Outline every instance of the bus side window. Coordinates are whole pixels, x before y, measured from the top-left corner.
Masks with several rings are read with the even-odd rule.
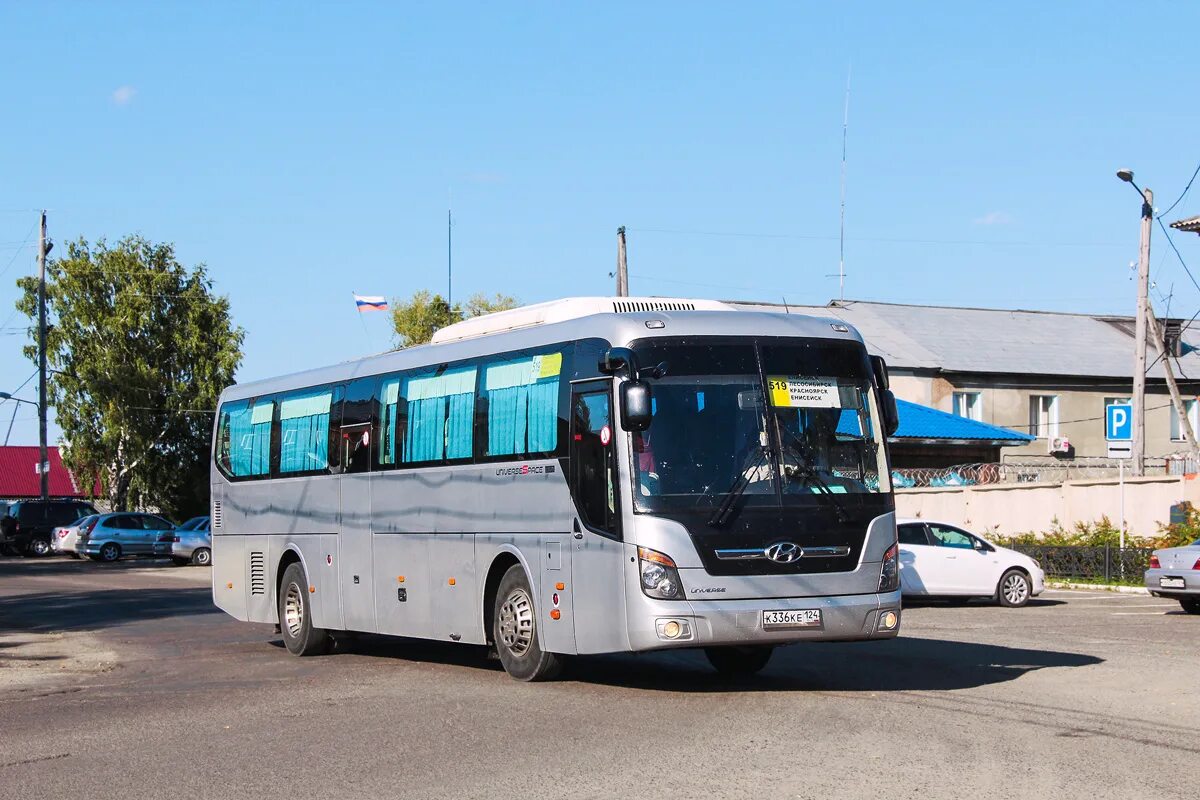
[[[605,386],[604,390],[575,394],[572,406],[572,445],[571,464],[573,493],[583,521],[589,528],[613,535],[617,534],[615,495],[615,468],[612,436],[609,389]]]
[[[342,416],[340,428],[343,471],[347,473],[367,472],[371,467],[371,458],[370,453],[372,424],[375,417],[376,391],[377,379],[372,377],[355,380],[348,385],[342,407]]]

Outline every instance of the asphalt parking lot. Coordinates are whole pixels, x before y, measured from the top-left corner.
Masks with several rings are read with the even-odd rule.
[[[58,559],[0,559],[0,786],[4,797],[322,797],[687,797],[1112,798],[1193,796],[1200,751],[1200,617],[1183,615],[1169,600],[1102,592],[1050,591],[1025,610],[982,605],[908,607],[901,637],[889,642],[802,646],[781,651],[761,677],[732,684],[715,677],[700,655],[686,652],[578,659],[557,683],[526,685],[514,682],[476,648],[370,637],[344,642],[332,656],[300,660],[287,655],[270,626],[240,624],[210,606],[207,569],[138,561],[106,565]]]

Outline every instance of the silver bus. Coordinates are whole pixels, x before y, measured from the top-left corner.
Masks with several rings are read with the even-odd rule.
[[[283,377],[231,386],[222,395],[216,417],[211,477],[213,589],[216,605],[240,620],[278,624],[288,651],[301,656],[327,652],[340,631],[366,632],[491,646],[510,675],[525,681],[551,678],[568,655],[701,647],[718,672],[734,674],[759,671],[777,646],[805,641],[882,639],[897,636],[901,613],[896,525],[886,442],[897,421],[883,360],[869,356],[858,333],[835,319],[742,311],[714,301],[574,297],[468,320],[439,331],[432,343]]]

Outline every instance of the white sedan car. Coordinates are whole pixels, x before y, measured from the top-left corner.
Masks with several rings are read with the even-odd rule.
[[[897,521],[899,536],[901,588],[903,596],[924,596],[966,599],[973,597],[995,598],[1003,606],[1020,607],[1044,590],[1044,572],[1035,560],[1023,554],[993,544],[955,525],[932,520],[902,518]]]

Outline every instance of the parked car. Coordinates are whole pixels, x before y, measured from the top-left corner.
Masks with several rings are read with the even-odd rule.
[[[101,561],[114,561],[124,556],[166,556],[170,554],[175,528],[169,520],[159,516],[145,513],[121,512],[100,514],[90,530],[80,529],[75,549],[82,556]]]
[[[77,558],[82,558],[76,550],[76,545],[81,528],[89,531],[99,516],[94,514],[82,518],[64,526],[57,527],[53,530],[51,540],[51,548],[54,553],[71,555]]]
[[[902,518],[898,521],[901,587],[903,596],[932,596],[964,600],[974,597],[994,598],[1003,606],[1020,607],[1044,590],[1044,572],[1035,560],[1021,553],[1001,547],[959,527],[938,521]]]
[[[9,506],[7,515],[0,520],[0,545],[8,553],[26,555],[48,555],[51,551],[51,535],[54,528],[73,522],[83,517],[98,513],[89,502],[74,500],[51,500],[44,503],[39,500],[17,501]]]
[[[211,562],[211,530],[209,516],[192,518],[175,530],[171,550],[171,556],[174,562],[180,565],[191,564],[201,566],[209,566]]]
[[[1144,575],[1145,584],[1151,594],[1178,600],[1183,610],[1189,614],[1200,614],[1200,538],[1188,545],[1180,547],[1159,549],[1152,553],[1149,566]]]

